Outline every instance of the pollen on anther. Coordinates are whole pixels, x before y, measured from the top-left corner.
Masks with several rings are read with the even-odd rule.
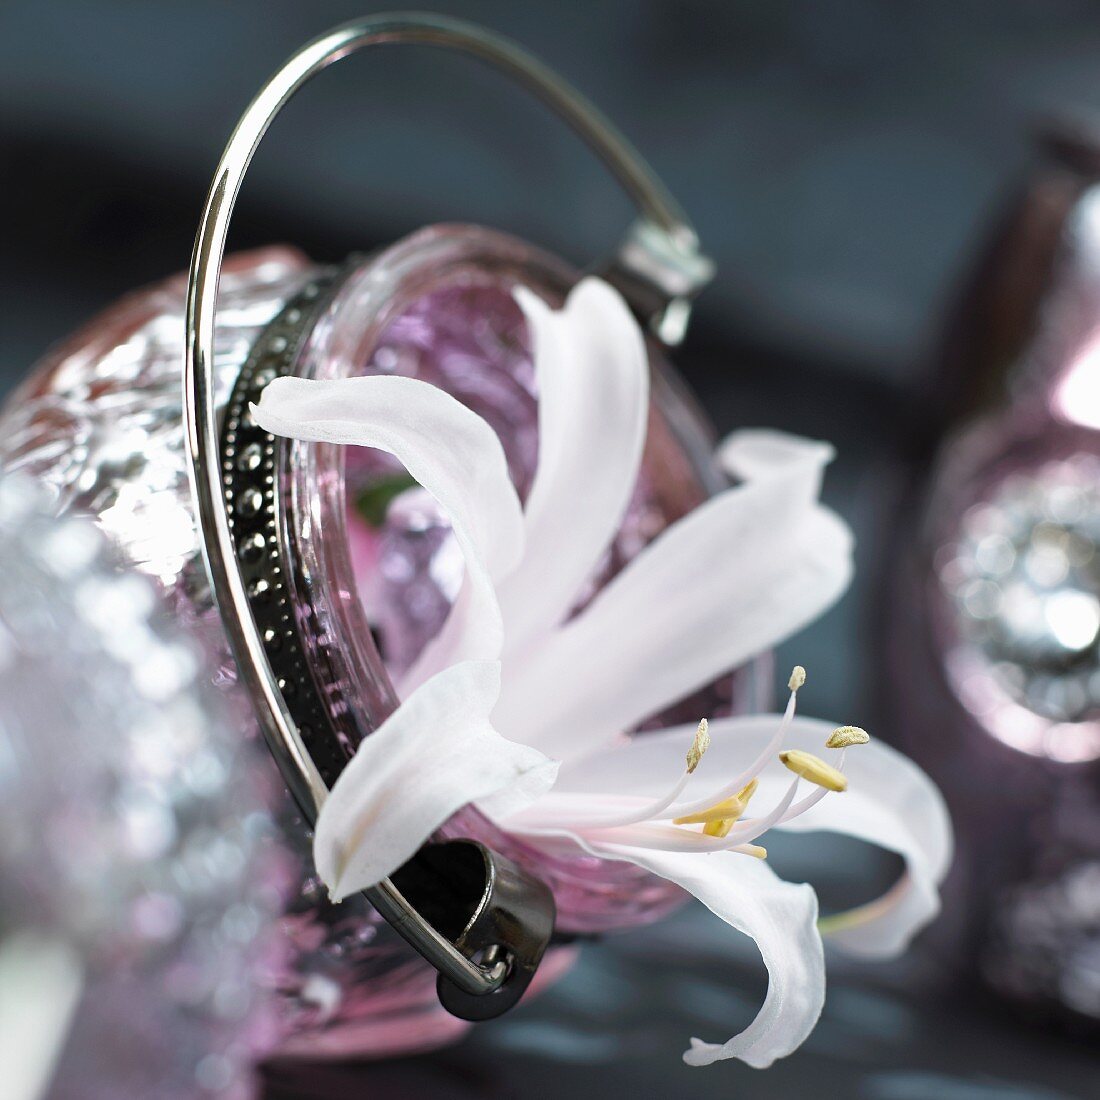
[[[744,810],[744,804],[738,795],[718,802],[703,811],[674,818],[672,823],[676,825],[699,824],[709,824],[730,819],[736,821]]]
[[[826,747],[832,749],[844,748],[868,743],[870,739],[866,731],[857,726],[847,725],[835,729],[826,741]]]
[[[707,822],[703,827],[702,831],[705,835],[716,838],[725,838],[736,823],[737,817],[730,817]]]
[[[779,754],[779,759],[788,769],[806,780],[831,791],[840,792],[847,790],[847,779],[844,774],[813,754],[801,750],[794,749],[784,751]]]
[[[803,687],[806,681],[806,671],[804,667],[800,665],[795,665],[792,671],[788,683],[789,691],[796,692]]]
[[[755,793],[759,786],[759,779],[754,777],[736,796],[742,806],[746,806]]]
[[[687,770],[689,774],[694,772],[710,744],[709,725],[707,719],[703,718],[699,723],[691,746],[686,756]]]

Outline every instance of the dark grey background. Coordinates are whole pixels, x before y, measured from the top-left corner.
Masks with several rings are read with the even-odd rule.
[[[600,104],[646,154],[693,217],[720,273],[677,360],[721,429],[762,422],[835,440],[841,449],[828,494],[859,532],[862,580],[839,607],[780,655],[811,667],[807,711],[852,719],[869,706],[868,610],[875,601],[885,516],[938,411],[933,385],[935,352],[945,311],[997,209],[1030,165],[1037,117],[1100,109],[1100,5],[1079,0],[709,0],[439,2],[433,8],[483,21],[529,45]],[[236,117],[264,76],[304,39],[371,6],[336,2],[6,0],[0,6],[0,176],[5,212],[0,260],[0,386],[10,388],[49,344],[125,290],[184,267],[208,177]],[[888,968],[834,967],[826,1019],[803,1051],[764,1076],[736,1064],[689,1072],[676,1061],[687,1035],[723,1036],[747,1022],[761,985],[750,951],[696,912],[588,950],[587,962],[552,993],[449,1053],[370,1069],[296,1073],[271,1096],[581,1097],[631,1088],[635,1095],[858,1096],[886,1100],[1077,1097],[1100,1094],[1087,1046],[1014,1021],[981,994],[944,1004],[941,977],[928,951]],[[507,228],[583,263],[612,247],[629,216],[625,203],[575,140],[491,72],[444,54],[388,50],[326,72],[284,115],[257,159],[235,222],[237,246],[287,240],[326,260],[386,241],[433,220],[472,220]]]

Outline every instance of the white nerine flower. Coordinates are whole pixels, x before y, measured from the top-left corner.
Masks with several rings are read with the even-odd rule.
[[[938,911],[938,886],[951,858],[951,828],[939,793],[917,766],[856,728],[796,718],[794,700],[807,674],[796,666],[784,715],[731,718],[629,738],[638,724],[799,630],[841,595],[850,577],[851,538],[846,525],[817,501],[831,447],[771,432],[738,432],[720,448],[722,464],[740,481],[663,532],[571,619],[575,599],[618,529],[639,471],[648,412],[648,371],[642,335],[619,294],[598,279],[585,279],[557,312],[526,290],[515,292],[532,332],[539,397],[539,459],[526,507],[519,506],[499,441],[486,422],[431,384],[397,377],[366,377],[332,382],[280,379],[269,385],[253,415],[266,430],[298,438],[375,447],[392,452],[448,514],[467,564],[463,585],[447,622],[399,686],[402,705],[360,748],[320,812],[314,850],[318,871],[337,899],[374,884],[400,866],[455,810],[471,802],[530,845],[631,862],[688,890],[731,926],[755,938],[771,976],[765,1003],[749,1028],[723,1044],[694,1040],[684,1059],[695,1066],[734,1056],[760,1068],[793,1051],[809,1034],[821,1011],[826,983],[816,895],[809,885],[785,883],[773,873],[758,842],[769,828],[840,831],[902,855],[907,871],[886,897],[830,924],[840,945],[869,957],[896,953]]]

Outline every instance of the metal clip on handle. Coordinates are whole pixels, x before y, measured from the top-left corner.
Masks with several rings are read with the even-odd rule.
[[[639,208],[642,216],[605,272],[645,314],[657,334],[671,344],[681,337],[693,295],[711,278],[712,264],[699,253],[696,235],[681,210],[631,146],[594,107],[544,65],[511,42],[466,22],[422,14],[389,14],[355,20],[326,33],[300,49],[265,84],[240,119],[218,165],[199,224],[188,280],[183,396],[187,450],[207,566],[226,633],[267,742],[307,819],[314,821],[329,791],[283,698],[254,619],[237,557],[221,482],[217,412],[214,384],[216,299],[230,220],[243,179],[258,145],[277,114],[302,85],[328,65],[369,45],[416,44],[459,50],[492,64],[531,91],[569,124],[601,158]],[[545,886],[477,844],[442,845],[447,859],[423,860],[365,892],[377,909],[440,974],[440,997],[449,1010],[466,1018],[483,1019],[500,1014],[517,1001],[534,972],[552,932],[553,902]],[[459,918],[439,906],[438,898],[454,898]],[[469,899],[471,882],[481,894]]]

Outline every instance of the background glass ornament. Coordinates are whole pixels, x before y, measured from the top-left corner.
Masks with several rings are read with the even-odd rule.
[[[2,417],[4,462],[31,470],[53,487],[59,511],[91,514],[118,541],[130,563],[160,579],[178,611],[217,638],[227,681],[233,671],[207,591],[184,462],[178,373],[183,349],[183,281],[178,278],[128,297],[47,358],[11,401]],[[436,382],[487,418],[500,434],[518,489],[529,484],[537,440],[530,348],[511,289],[520,282],[556,305],[579,276],[568,265],[508,236],[473,226],[426,229],[351,268],[289,365],[294,372],[321,378],[358,373],[403,373]],[[407,665],[436,628],[454,594],[453,550],[447,526],[384,455],[364,452],[353,457],[345,477],[341,448],[295,445],[289,466],[288,525],[300,562],[294,598],[336,679],[351,685],[348,748],[384,719],[394,702],[388,674]],[[467,1026],[440,1010],[434,991],[435,974],[396,938],[362,897],[331,907],[312,871],[308,831],[289,804],[284,819],[287,846],[297,856],[301,886],[283,923],[293,943],[293,962],[278,984],[286,992],[284,1054],[388,1053],[445,1043]],[[649,435],[641,479],[614,548],[590,586],[593,592],[653,538],[723,483],[711,464],[710,435],[653,341],[649,348],[654,380]],[[680,891],[628,865],[583,857],[554,860],[534,855],[467,809],[444,832],[478,837],[509,858],[529,863],[554,891],[563,932],[592,932],[654,920],[681,902]],[[235,258],[222,279],[216,339],[219,403],[224,404],[251,349],[287,338],[276,322],[286,305],[320,271],[291,249],[272,249]],[[769,670],[762,660],[684,705],[683,713],[695,717],[763,708]],[[572,947],[552,948],[539,973],[544,982],[572,958]]]
[[[987,943],[980,959],[984,977],[1001,994],[1027,1007],[1029,1014],[1056,1022],[1076,1032],[1095,1031],[1100,1016],[1100,862],[1095,857],[1095,850],[1086,844],[1054,861],[1048,856],[1030,877],[1001,891],[997,896]],[[1087,818],[1078,818],[1095,832],[1100,825],[1100,818],[1094,806]]]
[[[1100,262],[1100,154],[1093,136],[1065,129],[1049,135],[1040,163],[1010,207],[962,297],[944,346],[939,395],[952,418],[933,458],[929,482],[914,489],[908,503],[921,502],[919,525],[903,524],[893,612],[885,620],[898,720],[906,748],[946,792],[959,827],[960,853],[947,891],[949,918],[939,932],[969,974],[978,967],[1006,996],[1065,1018],[1087,1016],[1088,996],[1060,1000],[1060,981],[1089,953],[1072,945],[1096,936],[1086,896],[1096,881],[1086,872],[1098,853],[1100,724],[1100,426]],[[1051,935],[1065,938],[1053,952],[1041,946]]]
[[[251,1058],[272,1044],[277,1029],[268,982],[281,945],[271,932],[285,878],[266,807],[278,790],[255,764],[261,747],[242,739],[221,694],[213,689],[204,656],[163,607],[148,579],[121,570],[104,537],[85,519],[53,517],[53,504],[39,486],[16,475],[0,480],[0,962],[0,1036],[6,1095],[18,1100],[44,1095],[60,1100],[163,1100],[252,1095]]]

